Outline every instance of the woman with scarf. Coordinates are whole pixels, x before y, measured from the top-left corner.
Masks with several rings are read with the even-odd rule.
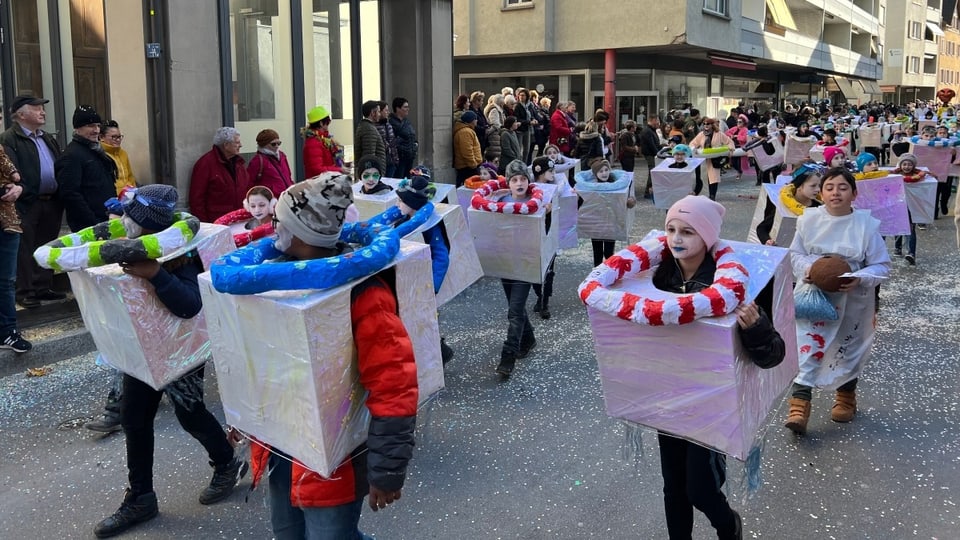
[[[252,186],[263,186],[269,188],[276,199],[287,188],[293,185],[292,174],[286,156],[280,149],[282,142],[277,132],[271,129],[264,129],[258,133],[256,140],[258,148],[256,155],[252,157],[248,165],[248,175]]]
[[[332,120],[327,110],[321,106],[317,106],[309,111],[307,115],[308,125],[301,129],[301,135],[304,139],[303,152],[306,178],[311,178],[325,172],[336,172],[349,175],[353,172],[351,168],[345,166],[344,159],[343,146],[334,140],[329,131],[329,126]]]

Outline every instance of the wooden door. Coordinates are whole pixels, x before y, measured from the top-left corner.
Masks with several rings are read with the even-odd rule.
[[[93,105],[104,121],[111,118],[109,99],[109,80],[108,75],[104,9],[103,0],[70,0],[72,42],[76,99],[77,105]]]
[[[38,20],[37,4],[36,0],[16,0],[11,4],[13,26],[15,65],[15,94],[39,97],[43,97],[40,38]]]

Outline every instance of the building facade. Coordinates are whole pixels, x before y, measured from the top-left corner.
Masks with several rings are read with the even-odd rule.
[[[943,14],[943,30],[945,35],[940,40],[939,49],[937,90],[944,88],[951,88],[960,96],[960,28],[957,14],[955,9],[948,10],[944,9]],[[954,0],[952,8],[956,8],[956,4]],[[958,103],[955,98],[954,104]]]
[[[944,32],[941,28],[942,20],[942,0],[887,0],[886,18],[888,22],[884,40],[886,45],[885,68],[881,82],[884,102],[904,103],[919,99],[928,100],[934,98],[938,79],[938,55]]]
[[[829,98],[854,104],[880,98],[879,80],[883,69],[881,14],[887,0],[689,0],[685,2],[629,2],[607,0],[454,0],[454,70],[460,93],[481,90],[489,95],[504,86],[535,88],[560,100],[577,102],[580,114],[603,106],[607,83],[615,81],[615,117],[618,125],[627,119],[641,119],[649,112],[665,112],[689,103],[711,116],[745,101],[761,109],[781,109],[784,104]]]
[[[423,163],[438,164],[438,178],[452,177],[449,108],[452,97],[452,0],[10,0],[0,3],[0,28],[10,39],[4,43],[1,76],[3,104],[20,94],[49,98],[47,128],[65,143],[71,136],[71,115],[77,104],[93,104],[104,118],[118,121],[125,135],[123,143],[141,183],[164,183],[178,186],[185,206],[192,166],[198,157],[211,148],[213,134],[219,126],[232,125],[240,130],[246,156],[256,151],[255,135],[265,127],[278,131],[296,179],[303,179],[299,130],[305,123],[306,111],[319,104],[327,108],[333,117],[332,134],[347,147],[347,160],[352,157],[352,140],[362,101],[403,96],[411,103],[410,117],[418,134]]]

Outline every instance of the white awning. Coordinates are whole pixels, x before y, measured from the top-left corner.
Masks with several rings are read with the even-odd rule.
[[[877,95],[882,95],[882,91],[876,81],[870,80],[860,80],[859,82],[863,89],[866,94]]]
[[[941,28],[934,22],[926,21],[926,25],[928,29],[932,32],[934,36],[942,37],[945,35]]]

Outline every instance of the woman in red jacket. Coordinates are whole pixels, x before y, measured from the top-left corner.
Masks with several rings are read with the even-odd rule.
[[[268,188],[276,199],[287,188],[293,185],[292,174],[286,156],[280,149],[281,141],[277,132],[271,129],[265,129],[258,133],[256,140],[258,147],[257,153],[251,160],[248,166],[248,175],[252,186],[263,186]]]
[[[241,207],[250,186],[244,159],[239,155],[242,146],[239,131],[232,127],[220,127],[214,137],[212,149],[200,157],[195,164],[192,172],[189,199],[190,212],[203,222],[211,223],[220,217]]]
[[[741,148],[747,143],[749,130],[748,127],[748,119],[746,115],[740,114],[737,119],[736,125],[728,129],[725,134],[733,140],[737,148]],[[748,158],[744,157],[736,158],[731,158],[731,165],[737,172],[737,180],[741,179],[743,172],[745,166],[749,166]]]
[[[573,147],[571,143],[572,127],[569,123],[566,111],[572,104],[575,111],[575,104],[569,103],[559,103],[557,108],[551,116],[549,139],[550,144],[556,145],[564,155],[569,155]]]
[[[352,169],[345,167],[343,146],[335,141],[329,131],[329,126],[332,120],[326,109],[320,105],[308,111],[307,117],[308,125],[301,129],[301,135],[304,139],[303,149],[305,173],[306,178],[311,178],[319,175],[324,172],[336,172],[344,174],[352,174]]]

